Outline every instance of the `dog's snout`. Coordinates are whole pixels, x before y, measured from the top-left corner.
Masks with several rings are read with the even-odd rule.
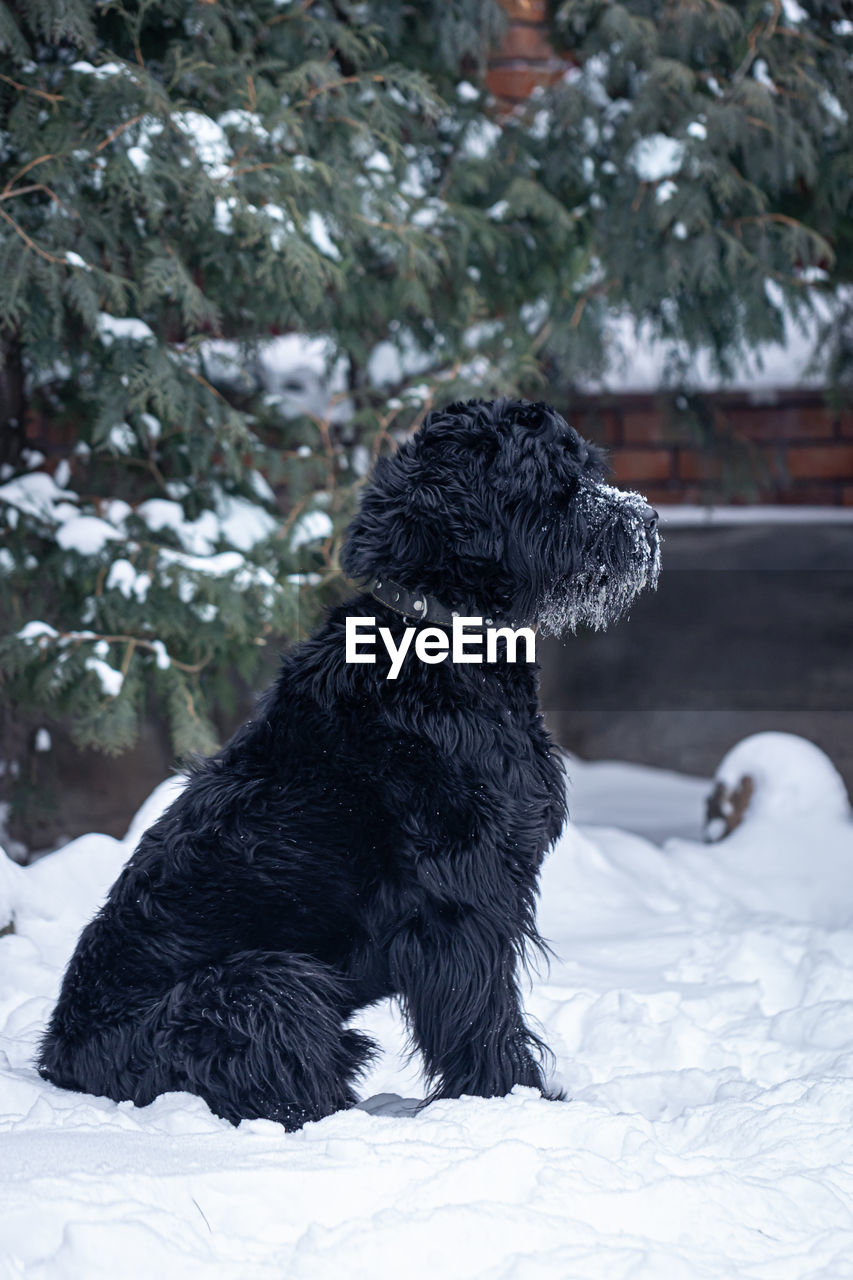
[[[650,506],[646,505],[643,510],[642,515],[644,526],[647,532],[651,533],[657,530],[659,518],[658,512]]]

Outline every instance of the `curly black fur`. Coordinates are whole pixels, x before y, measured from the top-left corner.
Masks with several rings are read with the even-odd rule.
[[[255,716],[213,757],[195,765],[185,791],[147,833],[79,942],[39,1054],[40,1073],[59,1086],[146,1104],[167,1090],[190,1090],[231,1121],[265,1116],[292,1128],[354,1103],[353,1083],[376,1047],[346,1023],[355,1011],[386,996],[400,996],[436,1096],[502,1095],[518,1083],[547,1091],[540,1064],[542,1047],[521,1014],[516,969],[527,944],[540,945],[534,917],[539,864],[565,822],[564,778],[538,711],[533,665],[425,665],[411,658],[396,682],[385,679],[389,663],[379,647],[376,666],[345,662],[346,615],[373,616],[399,640],[408,622],[364,593],[332,611],[319,632],[284,658],[277,683],[260,699]],[[466,614],[562,627],[607,621],[657,575],[657,543],[643,499],[605,486],[602,455],[545,405],[506,400],[457,404],[432,414],[393,456],[379,460],[345,544],[343,566],[353,576],[382,574]]]

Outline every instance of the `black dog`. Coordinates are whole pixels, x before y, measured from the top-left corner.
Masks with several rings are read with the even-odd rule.
[[[517,1082],[547,1092],[539,1064],[543,1046],[521,1017],[516,970],[526,944],[541,944],[534,917],[538,870],[565,819],[565,780],[538,712],[535,665],[525,663],[425,664],[412,655],[395,681],[380,645],[374,666],[345,661],[346,616],[373,617],[399,641],[406,627],[462,615],[559,631],[581,622],[604,625],[658,575],[658,543],[653,513],[642,498],[604,485],[602,456],[546,405],[504,400],[458,404],[431,414],[394,455],[379,460],[345,544],[342,566],[352,577],[379,577],[380,585],[333,610],[320,631],[285,657],[277,684],[260,699],[256,715],[216,756],[197,765],[184,792],[145,836],[77,946],[39,1056],[40,1073],[57,1085],[145,1105],[167,1090],[189,1090],[230,1121],[265,1116],[292,1128],[354,1104],[353,1083],[376,1047],[346,1023],[354,1011],[391,994],[401,998],[437,1097],[505,1095]]]

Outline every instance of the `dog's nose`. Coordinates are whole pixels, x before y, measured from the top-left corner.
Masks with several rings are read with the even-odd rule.
[[[644,526],[647,532],[652,533],[656,531],[659,519],[658,512],[650,506],[646,505],[643,510],[642,515]]]

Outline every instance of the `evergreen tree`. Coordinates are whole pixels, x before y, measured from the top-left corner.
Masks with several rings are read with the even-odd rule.
[[[614,309],[648,322],[649,330],[673,342],[673,381],[689,380],[692,355],[701,347],[711,351],[722,376],[733,374],[744,351],[785,336],[785,316],[797,318],[816,308],[833,319],[826,336],[835,339],[834,373],[843,376],[844,323],[853,275],[853,23],[845,0],[749,0],[741,5],[712,0],[624,0],[553,0],[554,41],[576,64],[534,107],[541,183],[581,221],[588,260],[586,274],[577,279],[575,306],[551,344],[555,363],[569,379],[607,357],[603,336]]]
[[[134,740],[148,690],[167,708],[177,755],[212,746],[210,706],[227,695],[233,669],[251,678],[263,645],[296,635],[336,590],[336,541],[372,452],[389,446],[433,398],[512,388],[533,364],[526,332],[515,317],[513,342],[481,322],[528,296],[513,263],[530,259],[531,228],[555,219],[551,244],[563,234],[563,212],[528,192],[522,221],[507,226],[488,207],[503,190],[497,151],[501,130],[486,117],[480,87],[488,41],[501,27],[501,11],[492,0],[400,6],[231,0],[90,5],[79,0],[1,4],[0,340],[2,344],[3,470],[0,480],[0,606],[10,634],[1,650],[7,699],[71,716],[78,742],[117,752]],[[286,369],[273,386],[247,372],[271,333],[313,335],[345,379],[339,395],[315,414],[293,414]],[[54,446],[47,460],[30,442],[45,437]]]
[[[853,28],[841,0],[555,2],[554,35],[566,52],[567,74],[519,111],[501,114],[482,88],[488,52],[503,27],[498,0],[432,0],[406,7],[389,0],[160,0],[0,0],[0,611],[6,624],[0,655],[6,702],[71,716],[79,742],[118,752],[133,740],[149,693],[168,711],[176,755],[212,745],[211,708],[227,699],[235,669],[251,680],[265,651],[298,634],[340,589],[336,545],[372,456],[398,439],[435,398],[517,391],[560,399],[607,363],[610,317],[621,309],[675,342],[676,378],[688,382],[691,353],[708,346],[725,372],[743,349],[782,334],[784,314],[813,307],[816,287],[835,300],[853,268],[851,140]],[[306,359],[319,381],[313,401],[299,392]],[[833,326],[841,370],[845,327]]]

